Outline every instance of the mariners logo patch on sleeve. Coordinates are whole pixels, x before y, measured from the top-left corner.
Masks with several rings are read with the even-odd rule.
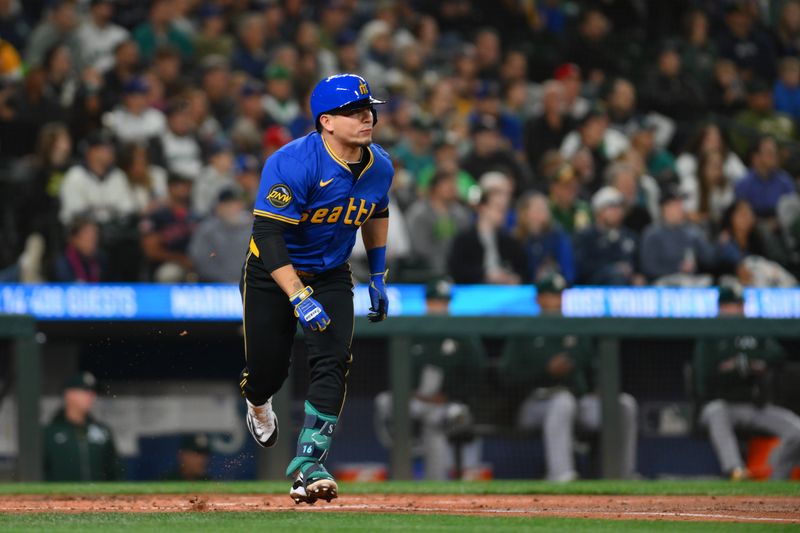
[[[279,209],[287,206],[291,201],[293,197],[291,189],[286,184],[276,184],[270,188],[268,195],[266,197],[266,201],[270,203],[274,207]]]

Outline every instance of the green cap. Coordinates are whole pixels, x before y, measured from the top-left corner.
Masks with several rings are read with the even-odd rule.
[[[265,78],[270,79],[291,80],[291,74],[289,70],[285,67],[281,65],[278,64],[267,67],[265,71]]]
[[[203,454],[210,454],[210,439],[205,433],[194,434],[184,435],[181,439],[179,450],[190,451]]]
[[[536,284],[537,291],[539,294],[550,293],[561,293],[567,286],[565,279],[558,272],[550,272],[537,279]]]
[[[446,278],[437,278],[430,281],[426,284],[425,299],[450,300],[452,297],[452,282]]]
[[[718,300],[719,304],[741,303],[744,301],[743,290],[743,286],[735,279],[720,281],[719,292],[719,298]]]
[[[64,390],[71,389],[79,389],[97,392],[98,388],[97,380],[93,374],[87,371],[83,371],[71,376],[64,384]]]

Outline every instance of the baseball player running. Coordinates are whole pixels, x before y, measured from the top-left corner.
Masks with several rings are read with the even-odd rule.
[[[353,286],[348,260],[360,227],[370,266],[370,322],[384,321],[388,312],[385,259],[388,224],[388,193],[394,173],[389,155],[379,146],[372,143],[372,132],[378,116],[374,106],[385,102],[373,98],[368,82],[356,74],[338,74],[321,80],[312,91],[310,104],[317,130],[288,144],[268,158],[263,168],[258,196],[254,208],[255,220],[240,284],[242,298],[246,365],[239,382],[247,403],[246,427],[261,447],[273,447],[278,437],[278,422],[270,401],[287,377],[297,321],[303,326],[310,370],[310,383],[304,407],[305,419],[297,441],[296,455],[287,466],[286,475],[295,480],[289,494],[297,502],[312,504],[318,499],[330,500],[337,497],[337,484],[324,465],[345,397],[347,376],[352,357],[350,350],[354,323]]]

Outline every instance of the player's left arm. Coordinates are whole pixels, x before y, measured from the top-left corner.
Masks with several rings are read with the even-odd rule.
[[[361,226],[362,239],[367,251],[370,273],[369,293],[371,302],[370,312],[367,316],[371,322],[378,322],[384,320],[388,314],[388,298],[386,288],[386,278],[387,274],[386,261],[386,249],[389,223],[388,208],[378,214],[383,216],[373,216]]]

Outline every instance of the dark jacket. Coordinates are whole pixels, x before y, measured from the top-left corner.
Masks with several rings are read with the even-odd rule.
[[[577,283],[582,284],[609,285],[626,285],[630,283],[630,273],[637,270],[638,260],[638,239],[635,233],[628,229],[623,227],[617,230],[601,230],[595,225],[576,234],[574,238],[574,246],[577,271]],[[619,265],[625,265],[627,269],[622,269]]]
[[[478,235],[477,227],[473,227],[458,234],[452,244],[448,262],[449,271],[455,283],[474,284],[486,283],[486,274],[484,270],[484,248]],[[526,263],[525,252],[520,243],[503,230],[498,230],[496,240],[502,266],[519,275],[523,282],[529,281],[529,270]]]
[[[698,400],[703,403],[717,399],[738,402],[762,402],[766,400],[766,384],[764,379],[768,374],[755,372],[753,368],[762,365],[773,369],[784,360],[785,352],[775,339],[744,336],[719,339],[710,339],[697,342],[694,349],[693,368],[694,387]],[[719,366],[726,361],[730,364]]]
[[[85,425],[79,426],[67,420],[62,408],[44,429],[44,467],[45,479],[49,481],[105,481],[118,480],[122,478],[121,466],[110,429],[104,424],[89,416]]]

